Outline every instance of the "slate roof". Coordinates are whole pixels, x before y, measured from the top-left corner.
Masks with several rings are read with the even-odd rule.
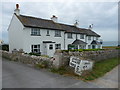
[[[102,43],[95,40],[94,40],[90,43],[93,44],[100,44]]]
[[[30,27],[41,28],[48,29],[61,30],[65,31],[67,33],[80,33],[93,36],[97,36],[100,37],[100,35],[99,35],[93,31],[89,29],[79,28],[73,25],[62,24],[60,23],[56,23],[51,20],[43,19],[29,16],[19,15],[19,16],[15,14],[21,22],[25,27]]]
[[[87,43],[81,40],[77,39],[71,44],[77,45],[80,44],[87,44]]]

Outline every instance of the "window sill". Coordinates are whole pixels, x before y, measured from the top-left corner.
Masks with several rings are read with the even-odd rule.
[[[31,33],[31,36],[42,36],[40,35],[32,35]]]
[[[72,38],[67,38],[70,39],[74,39]]]
[[[53,36],[56,37],[62,37],[60,36]]]

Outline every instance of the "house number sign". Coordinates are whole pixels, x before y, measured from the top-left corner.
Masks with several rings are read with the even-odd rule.
[[[72,56],[71,55],[70,60],[69,66],[73,67],[75,69],[75,73],[79,75],[83,74],[82,73],[82,71],[87,70],[88,70],[92,69],[93,63],[92,61],[84,60],[80,60],[79,58]]]

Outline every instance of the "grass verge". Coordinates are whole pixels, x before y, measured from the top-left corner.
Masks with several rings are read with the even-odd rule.
[[[98,78],[103,76],[104,75],[108,72],[110,71],[115,67],[120,64],[120,59],[118,58],[113,58],[111,59],[110,59],[102,61],[96,62],[93,68],[93,70],[84,76],[81,76],[81,78],[83,78],[85,80],[90,81]]]
[[[52,68],[51,71],[52,72],[57,73],[61,75],[70,76],[74,77],[78,79],[80,79],[84,81],[89,81],[94,80],[98,78],[103,76],[104,75],[108,72],[110,71],[115,67],[120,64],[120,59],[116,58],[114,58],[110,59],[101,61],[95,63],[92,71],[90,72],[86,72],[88,73],[82,76],[77,75],[69,69],[68,71],[68,68],[62,67],[58,69],[56,69]]]

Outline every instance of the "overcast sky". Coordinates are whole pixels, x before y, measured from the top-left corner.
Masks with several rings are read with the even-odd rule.
[[[100,34],[103,41],[117,41],[118,39],[118,3],[116,2],[19,2],[20,8],[20,12],[22,15],[26,15],[31,16],[38,17],[46,19],[51,19],[49,18],[53,15],[55,15],[58,17],[58,21],[59,23],[63,23],[73,25],[73,24],[77,19],[79,22],[79,27],[84,28],[88,28],[89,24],[94,24],[93,29],[96,33]],[[6,44],[7,42],[8,44],[8,33],[7,29],[10,23],[12,16],[14,12],[16,2],[6,2],[2,3],[2,29],[0,29],[0,32],[2,32],[2,38]]]

